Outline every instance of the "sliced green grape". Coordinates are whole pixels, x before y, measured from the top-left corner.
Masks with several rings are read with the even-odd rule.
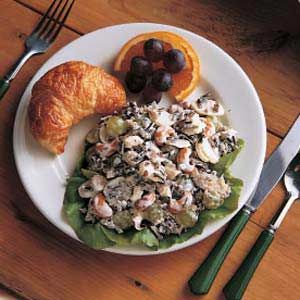
[[[123,134],[127,131],[127,127],[126,123],[121,117],[117,116],[113,116],[109,118],[106,124],[106,130],[108,135],[114,137],[116,137]]]
[[[189,228],[194,226],[196,223],[198,219],[198,216],[194,211],[190,210],[184,210],[175,215],[176,222],[181,225],[185,228]]]
[[[95,128],[91,129],[88,133],[86,137],[86,141],[91,144],[94,144],[98,142],[99,140],[99,128]]]
[[[215,209],[219,207],[224,203],[224,199],[219,197],[218,193],[214,192],[209,192],[205,191],[204,193],[202,202],[207,209]]]
[[[90,178],[94,176],[94,175],[98,175],[98,173],[94,171],[87,169],[82,168],[81,171],[81,172],[83,175],[84,176],[87,178]]]
[[[148,220],[149,221],[154,224],[158,224],[162,222],[164,219],[164,213],[162,208],[155,204],[152,205],[144,211],[144,219]]]
[[[130,228],[133,224],[132,217],[129,211],[127,210],[123,211],[117,212],[113,215],[112,219],[115,225],[120,228],[122,229],[126,229]]]

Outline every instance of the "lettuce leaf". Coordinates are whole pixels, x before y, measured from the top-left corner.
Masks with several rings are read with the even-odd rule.
[[[218,163],[214,165],[212,165],[213,170],[217,171],[218,175],[220,175],[224,173],[229,170],[230,167],[233,163],[240,152],[244,146],[245,142],[241,139],[240,138],[237,142],[237,149],[232,152],[221,157]]]
[[[74,230],[79,238],[88,246],[95,249],[101,249],[117,245],[121,246],[132,245],[144,245],[154,250],[168,248],[175,244],[185,242],[193,236],[201,234],[207,223],[216,220],[221,219],[235,210],[238,206],[238,201],[243,184],[242,180],[231,176],[229,169],[244,145],[244,140],[238,139],[238,148],[233,152],[222,157],[218,163],[211,167],[217,171],[219,175],[223,175],[228,183],[231,185],[231,195],[224,201],[223,205],[216,209],[203,211],[200,215],[197,224],[181,235],[171,235],[159,241],[148,227],[140,231],[132,229],[120,234],[113,230],[105,227],[98,223],[94,224],[86,223],[79,209],[85,206],[85,200],[80,197],[77,191],[79,186],[87,179],[83,176],[81,169],[85,163],[84,156],[80,159],[72,177],[68,179],[64,200],[63,209],[68,222]]]
[[[159,241],[150,229],[146,228],[142,230],[137,232],[136,231],[131,241],[131,244],[140,245],[142,244],[147,246],[155,250],[157,250],[159,246]]]

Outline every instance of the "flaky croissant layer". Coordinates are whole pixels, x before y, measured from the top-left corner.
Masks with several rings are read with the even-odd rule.
[[[32,91],[32,95],[28,110],[29,123],[31,132],[37,141],[46,149],[55,154],[60,154],[64,152],[64,147],[67,141],[69,131],[71,127],[87,116],[97,113],[103,115],[110,114],[119,110],[126,105],[126,95],[123,87],[118,79],[107,73],[101,68],[79,61],[70,61],[57,66],[49,71],[34,84]]]

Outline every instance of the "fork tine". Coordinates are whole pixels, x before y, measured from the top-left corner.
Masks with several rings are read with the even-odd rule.
[[[70,0],[66,0],[61,10],[58,15],[55,19],[52,25],[48,31],[45,35],[44,39],[45,37],[46,41],[53,32],[57,24],[59,24],[59,21],[69,1]]]
[[[56,22],[55,21],[55,16],[59,8],[60,7],[63,0],[59,0],[58,4],[52,13],[48,20],[46,24],[41,30],[38,34],[40,35],[38,36],[42,36],[48,29],[52,21]]]
[[[48,42],[51,43],[54,41],[61,30],[70,12],[75,1],[76,0],[72,0],[71,4],[69,5],[68,9],[65,14],[62,21],[59,23],[59,27],[57,28],[55,33],[53,35],[49,40]]]
[[[42,26],[44,22],[48,16],[48,15],[52,9],[56,1],[57,0],[53,0],[51,4],[46,12],[33,30],[31,34],[33,34],[37,33]]]

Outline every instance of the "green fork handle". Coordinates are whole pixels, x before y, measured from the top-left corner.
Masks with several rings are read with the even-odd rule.
[[[191,292],[197,295],[207,294],[214,280],[226,257],[240,233],[248,221],[250,217],[251,213],[247,208],[243,208],[232,220],[217,243],[213,249],[202,264],[193,275],[188,282]]]
[[[260,235],[256,241],[254,245],[238,269],[226,285],[223,290],[226,300],[238,300],[242,299],[242,297],[254,273],[260,262],[274,238],[274,232],[270,229],[265,229]]]
[[[4,79],[0,79],[0,101],[4,96],[6,92],[7,92],[10,86],[10,85],[9,81]]]

